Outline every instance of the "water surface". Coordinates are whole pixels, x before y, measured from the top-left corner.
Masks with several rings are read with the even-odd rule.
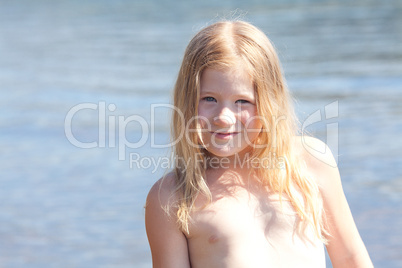
[[[164,173],[161,169],[130,167],[129,153],[136,153],[143,157],[166,156],[167,149],[151,149],[151,137],[160,145],[168,139],[168,116],[163,109],[156,110],[155,136],[149,136],[145,145],[135,149],[127,148],[125,160],[119,161],[119,151],[108,139],[108,130],[122,117],[137,115],[151,121],[151,104],[169,103],[171,92],[185,46],[193,34],[203,26],[219,18],[242,16],[264,30],[277,47],[290,88],[296,99],[296,109],[302,122],[319,109],[325,119],[325,106],[338,101],[338,117],[310,125],[307,129],[326,142],[328,124],[338,123],[339,145],[337,152],[344,189],[359,229],[375,265],[386,268],[402,266],[402,202],[402,140],[402,30],[402,9],[400,1],[375,2],[365,1],[253,1],[245,3],[241,1],[203,1],[198,3],[177,1],[1,1],[0,16],[0,88],[2,95],[0,102],[0,146],[1,150],[0,189],[0,262],[2,267],[151,267],[150,254],[144,227],[144,201],[149,188]],[[104,122],[106,142],[104,148],[83,149],[73,146],[66,137],[64,123],[69,110],[80,103],[96,105],[96,110],[85,109],[73,117],[72,132],[82,142],[99,142],[99,113],[101,105],[105,103]],[[142,130],[140,123],[134,122],[126,126],[127,139],[133,143],[140,141]]]

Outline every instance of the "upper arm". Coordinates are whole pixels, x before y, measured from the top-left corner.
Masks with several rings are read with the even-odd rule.
[[[309,170],[316,179],[321,192],[326,219],[325,220],[329,234],[327,248],[333,267],[373,267],[370,258],[359,234],[353,218],[342,187],[340,175],[334,159],[327,145],[324,153],[315,153],[311,151],[306,153],[305,156]],[[310,145],[322,148],[323,144],[320,140],[313,139]]]
[[[152,256],[153,267],[157,268],[161,267],[165,268],[189,268],[190,264],[187,244],[187,240],[185,236],[178,227],[174,217],[169,217],[162,207],[162,206],[167,205],[170,195],[169,190],[162,188],[159,194],[159,182],[153,186],[148,195],[145,208],[145,220],[146,230],[151,250]]]

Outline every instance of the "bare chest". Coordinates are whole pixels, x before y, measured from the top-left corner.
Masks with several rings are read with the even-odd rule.
[[[232,195],[224,196],[217,198],[210,204],[204,208],[194,212],[192,216],[194,222],[191,224],[190,237],[194,238],[207,237],[209,242],[216,242],[220,239],[228,240],[229,239],[244,239],[243,235],[249,237],[255,235],[261,236],[261,238],[268,241],[272,241],[286,234],[292,233],[295,228],[298,221],[298,217],[289,203],[285,199],[281,204],[277,198],[272,198],[267,195],[260,196],[243,191],[239,191]]]
[[[298,267],[303,267],[302,263],[306,261],[306,267],[324,267],[319,265],[312,265],[310,258],[316,258],[318,253],[322,265],[324,256],[322,245],[318,243],[309,243],[299,236],[296,230],[299,219],[289,202],[284,199],[281,205],[277,196],[269,196],[266,192],[254,193],[240,190],[230,195],[214,196],[213,202],[204,208],[194,212],[192,216],[193,221],[190,225],[190,233],[188,240],[191,258],[198,260],[209,267],[250,267],[250,260],[255,262],[251,267],[269,267],[274,264],[274,267],[291,267],[290,261],[298,259]],[[290,253],[295,258],[288,258]],[[279,264],[287,264],[282,266]]]

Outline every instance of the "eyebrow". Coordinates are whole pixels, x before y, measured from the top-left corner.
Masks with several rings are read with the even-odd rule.
[[[230,96],[237,99],[246,99],[255,100],[256,98],[254,94],[234,94]],[[200,97],[203,96],[213,96],[219,95],[216,92],[207,90],[208,91],[200,92]]]
[[[212,90],[208,89],[202,90],[200,89],[199,93],[201,94],[199,95],[204,94],[217,94],[217,91],[216,90]],[[255,92],[253,92],[249,94],[237,93],[239,94],[232,94],[235,96],[251,96],[255,95]]]
[[[207,90],[201,91],[200,89],[200,95],[203,94],[216,94],[216,92],[214,91]]]

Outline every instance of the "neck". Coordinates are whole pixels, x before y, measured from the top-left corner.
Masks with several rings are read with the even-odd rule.
[[[214,155],[207,155],[206,162],[207,160],[207,169],[212,170],[220,170],[225,171],[223,170],[242,171],[246,171],[248,172],[253,169],[252,160],[252,153],[250,152],[246,152],[248,153],[237,154],[225,157],[218,156]]]
[[[229,157],[207,156],[207,167],[206,174],[207,180],[209,185],[220,184],[226,184],[241,186],[249,185],[250,181],[258,181],[258,178],[256,176],[256,170],[253,166],[251,158],[251,153],[247,154],[241,155],[234,155]]]

